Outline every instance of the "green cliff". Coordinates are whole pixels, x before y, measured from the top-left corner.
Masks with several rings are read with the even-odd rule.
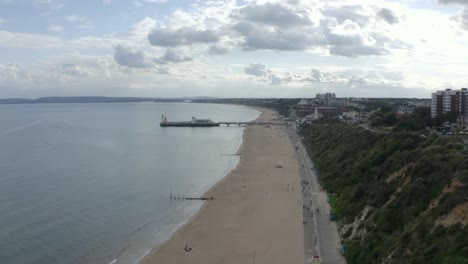
[[[318,171],[320,181],[330,194],[330,201],[337,217],[341,235],[345,249],[345,256],[349,264],[382,263],[468,263],[468,231],[466,225],[468,221],[468,157],[464,152],[463,140],[458,137],[425,136],[418,133],[402,132],[378,133],[356,126],[339,123],[323,123],[304,126],[301,133]]]

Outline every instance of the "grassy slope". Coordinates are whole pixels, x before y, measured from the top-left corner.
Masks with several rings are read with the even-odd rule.
[[[468,263],[468,229],[458,221],[450,225],[439,225],[437,220],[453,213],[453,207],[467,205],[468,158],[462,154],[463,144],[459,138],[443,138],[438,136],[422,137],[418,134],[408,133],[399,133],[379,134],[354,126],[342,124],[321,124],[306,126],[302,132],[305,142],[320,173],[320,180],[328,192],[337,194],[332,196],[332,205],[342,227],[349,227],[366,207],[371,211],[365,216],[365,220],[358,223],[356,230],[349,229],[341,235],[345,240],[347,263]]]

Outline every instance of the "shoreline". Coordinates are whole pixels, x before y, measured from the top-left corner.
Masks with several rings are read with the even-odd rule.
[[[261,126],[251,127],[247,126],[243,132],[242,142],[238,149],[239,161],[231,171],[212,186],[203,195],[207,197],[214,196],[214,201],[205,201],[198,211],[171,234],[170,238],[149,251],[140,262],[144,264],[151,263],[188,263],[217,263],[221,259],[225,262],[240,263],[251,256],[244,255],[243,238],[235,242],[231,241],[228,246],[222,246],[217,242],[225,242],[230,239],[222,239],[238,234],[235,232],[231,232],[230,228],[239,228],[239,224],[233,223],[231,218],[224,215],[220,211],[226,211],[226,205],[239,210],[235,216],[240,220],[245,217],[248,221],[253,215],[257,218],[264,218],[272,214],[271,209],[267,214],[255,213],[243,213],[246,207],[252,207],[247,203],[251,197],[243,200],[241,196],[245,195],[246,185],[237,190],[235,195],[223,197],[225,189],[232,190],[233,181],[241,174],[243,169],[248,166],[246,157],[242,154],[246,151],[255,151],[255,137],[263,138],[263,132],[270,131],[273,141],[284,137],[289,143],[283,139],[280,150],[283,156],[293,157],[292,144],[286,135],[282,135],[283,128],[273,128],[269,126]],[[303,262],[304,257],[303,250],[302,210],[300,206],[301,202],[298,165],[294,158],[294,162],[289,162],[289,170],[295,170],[296,177],[288,180],[287,188],[296,189],[296,192],[287,193],[289,206],[294,205],[292,209],[296,213],[290,218],[269,226],[270,231],[274,231],[279,228],[286,222],[289,229],[294,231],[294,243],[287,241],[280,243],[282,251],[287,250],[289,254],[281,253],[279,259],[266,250],[265,254],[257,253],[259,260],[263,255],[269,259],[268,263],[281,263],[285,260],[278,261],[286,256],[288,261],[294,259],[291,263]],[[259,116],[255,121],[277,117],[277,113],[268,109],[254,108],[261,112]],[[270,191],[275,192],[269,198],[280,198],[285,195],[286,184],[282,183],[282,189],[275,188],[271,190],[272,186],[268,186],[266,194]],[[260,243],[274,243],[275,236],[267,235]],[[194,252],[184,252],[184,247],[187,243],[194,246]],[[276,163],[266,170],[274,174],[282,169],[275,170],[273,167]],[[255,183],[270,185],[264,175],[264,179],[259,182],[255,180]],[[256,220],[249,228],[261,229]],[[249,157],[249,159],[263,159],[266,153],[260,153],[259,157]],[[201,253],[203,251],[217,254],[196,254],[195,250]],[[291,212],[291,208],[272,210],[285,211]],[[230,222],[225,226],[219,226],[219,222]],[[259,235],[253,235],[251,239],[258,240]],[[180,242],[181,239],[194,241],[186,241],[185,244]],[[204,230],[209,229],[214,225],[218,226],[212,230]],[[232,252],[233,248],[242,252]],[[262,220],[275,221],[271,218]],[[294,244],[293,250],[289,245]],[[216,203],[222,204],[220,208]],[[262,210],[261,205],[257,209]],[[291,217],[286,213],[287,218]],[[218,230],[223,232],[218,234]]]
[[[203,211],[209,201],[203,201],[203,205],[188,219],[179,224],[176,229],[169,233],[169,238],[158,244],[153,248],[148,251],[138,262],[138,264],[143,264],[147,262],[149,257],[155,253],[162,247],[167,243],[179,232]],[[200,197],[208,197],[210,191],[214,188],[219,184],[220,184],[236,170],[243,163],[243,158],[240,154],[245,146],[246,136],[246,131],[249,127],[245,127],[242,136],[242,140],[240,145],[237,151],[236,150],[236,155],[239,155],[239,160],[234,168],[229,171],[226,175],[217,181],[204,192]],[[248,106],[240,105],[236,105],[239,106],[246,107],[254,109],[260,112],[260,114],[257,118],[251,121],[256,121],[260,118],[263,113],[263,108],[252,107]],[[113,264],[118,263],[118,258],[114,258],[109,264]]]

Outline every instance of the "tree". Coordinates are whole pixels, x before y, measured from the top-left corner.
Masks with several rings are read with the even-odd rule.
[[[447,113],[443,113],[436,116],[433,121],[433,125],[436,126],[440,126],[445,122],[455,123],[457,119],[458,113],[456,112],[449,112]]]

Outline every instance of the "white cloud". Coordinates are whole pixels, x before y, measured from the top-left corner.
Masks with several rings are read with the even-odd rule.
[[[11,83],[12,82],[21,80],[28,77],[26,72],[21,66],[13,64],[0,64],[0,78],[1,82],[0,83],[7,82]]]
[[[88,18],[82,16],[70,15],[69,16],[65,16],[65,20],[71,23],[75,23],[76,24],[76,28],[81,29],[93,29],[94,27],[91,22]]]
[[[46,35],[25,33],[18,33],[6,31],[0,31],[0,47],[27,48],[37,49],[40,48],[52,48],[61,46],[64,43],[58,38]]]
[[[48,26],[47,31],[54,32],[60,32],[64,30],[64,27],[63,26],[51,24],[51,25]]]
[[[65,19],[70,22],[86,22],[89,20],[86,18],[81,16],[69,15],[71,16],[66,16]]]

